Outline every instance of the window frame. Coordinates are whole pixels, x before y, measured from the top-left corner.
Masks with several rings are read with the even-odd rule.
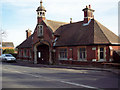
[[[104,59],[105,57],[104,52],[105,52],[103,47],[100,47],[100,59]],[[102,50],[101,51],[101,49],[102,49]],[[102,55],[101,56],[101,54],[102,54]]]
[[[106,61],[106,47],[105,46],[101,46],[99,47],[98,48],[98,62],[102,61]],[[103,58],[100,58],[100,52],[101,54],[100,48],[103,48],[104,52],[103,50],[103,56],[104,54]]]
[[[82,47],[78,48],[78,61],[88,61],[86,60],[87,58],[87,54],[86,47]],[[82,53],[82,59],[80,54],[80,53]],[[85,57],[84,59],[84,55],[85,53]],[[81,50],[80,51],[80,49],[81,49]],[[83,49],[85,50],[82,50]]]
[[[68,60],[68,52],[67,48],[60,48],[59,51],[59,60]],[[62,55],[64,56],[61,56]]]
[[[24,57],[27,57],[27,49],[24,49]]]
[[[43,28],[43,25],[38,25],[38,28],[37,33],[38,37],[44,36],[43,35],[43,30],[44,32]]]
[[[19,57],[22,57],[22,50],[20,48],[19,53]]]
[[[29,50],[29,57],[32,58],[32,50]]]

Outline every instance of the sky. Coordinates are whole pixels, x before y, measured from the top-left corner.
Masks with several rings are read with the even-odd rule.
[[[82,21],[84,18],[84,14],[82,10],[83,9],[88,5],[90,4],[92,9],[96,10],[95,11],[94,14],[94,18],[109,29],[113,32],[118,35],[118,6],[119,4],[118,4],[119,0],[43,0],[43,5],[47,11],[46,14],[46,19],[58,21],[65,22],[70,22],[70,18],[74,19],[73,20],[73,22]],[[26,38],[26,32],[24,32],[28,29],[32,30],[33,33],[37,22],[37,14],[36,10],[40,5],[40,0],[0,0],[0,29],[1,29],[7,32],[7,35],[4,41],[13,42],[15,46],[16,46],[23,42]]]

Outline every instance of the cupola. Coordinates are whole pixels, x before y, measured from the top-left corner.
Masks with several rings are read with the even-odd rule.
[[[46,13],[45,7],[41,4],[43,3],[42,0],[40,2],[40,6],[38,7],[36,11],[37,11],[37,15],[38,23],[42,21],[40,20],[45,20],[45,11]]]

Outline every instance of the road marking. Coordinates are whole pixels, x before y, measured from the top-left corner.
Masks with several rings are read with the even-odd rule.
[[[33,76],[38,78],[43,76],[38,75],[40,76],[31,74],[23,73],[26,71],[22,72],[13,70],[15,71],[13,71],[7,70],[9,69],[4,69],[4,70],[17,73],[28,75]]]
[[[25,74],[27,75],[31,75],[31,76],[39,78],[40,77],[44,77],[40,75],[39,76],[31,74]]]
[[[63,81],[60,81],[60,82],[73,85],[78,86],[80,86],[86,88],[98,89],[98,88],[86,85],[76,83]]]
[[[59,82],[72,85],[83,87],[85,88],[98,89],[97,87],[94,87],[86,85],[76,83],[64,81],[60,81],[59,79]],[[40,77],[52,80],[56,80],[51,78],[50,78],[39,75],[38,77],[38,75],[28,74],[23,72],[17,71],[13,70],[15,71],[12,71],[7,69],[3,69],[10,72],[14,72],[22,74],[28,75],[39,78]],[[56,81],[58,81],[57,79]]]
[[[88,73],[88,70],[79,70],[71,69],[67,69],[63,68],[65,69],[61,68],[47,68],[50,69],[54,70],[58,70],[62,71],[60,70],[65,71],[73,72],[80,73]]]

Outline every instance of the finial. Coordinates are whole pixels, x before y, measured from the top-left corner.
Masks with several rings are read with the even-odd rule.
[[[90,10],[91,9],[91,5],[89,5]]]
[[[87,8],[88,8],[87,4],[86,7]]]
[[[42,2],[43,4],[42,0],[40,2],[40,6],[42,6]]]
[[[70,23],[72,23],[72,18],[70,18]]]

